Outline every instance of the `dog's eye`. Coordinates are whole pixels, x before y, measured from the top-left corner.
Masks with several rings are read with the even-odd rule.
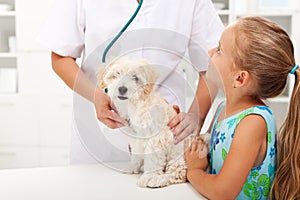
[[[139,80],[137,76],[136,75],[132,75],[132,79],[136,81],[138,81]]]
[[[117,71],[116,73],[112,75],[113,80],[114,79],[117,79],[120,75],[119,71],[118,73]]]

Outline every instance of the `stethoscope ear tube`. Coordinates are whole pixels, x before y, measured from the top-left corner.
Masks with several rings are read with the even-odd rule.
[[[142,5],[143,1],[144,0],[140,0],[137,8],[134,13],[129,20],[116,36],[115,36],[107,46],[104,51],[102,57],[102,62],[105,63],[106,61],[106,56],[108,52],[113,45],[125,31],[134,19],[138,13]]]

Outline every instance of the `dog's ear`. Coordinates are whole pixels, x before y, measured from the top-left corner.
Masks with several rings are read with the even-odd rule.
[[[145,94],[149,94],[152,91],[159,76],[159,73],[146,61],[139,67],[141,67],[144,75],[146,79],[146,83],[145,88],[144,90]]]
[[[104,82],[104,78],[109,70],[108,70],[109,68],[117,63],[119,63],[126,62],[124,61],[128,59],[124,57],[119,57],[121,58],[116,58],[107,64],[102,64],[99,68],[99,69],[96,73],[97,80],[98,84],[99,87],[103,89],[107,87],[107,86]]]
[[[104,89],[106,86],[103,79],[105,75],[107,70],[105,66],[103,64],[96,73],[96,74],[98,85],[101,89]]]

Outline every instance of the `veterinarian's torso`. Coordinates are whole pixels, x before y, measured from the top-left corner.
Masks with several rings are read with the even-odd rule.
[[[158,83],[158,90],[166,99],[169,103],[179,105],[183,110],[185,102],[185,81],[183,77],[182,69],[178,65],[189,47],[190,56],[197,71],[202,71],[206,70],[207,62],[207,50],[217,45],[222,31],[223,31],[223,25],[218,17],[210,0],[145,0],[139,13],[127,30],[107,54],[108,61],[116,56],[125,55],[131,57],[141,57],[146,58],[159,70],[160,76]],[[41,35],[41,39],[52,51],[65,56],[79,57],[84,51],[84,56],[82,68],[92,81],[96,81],[95,72],[100,65],[103,50],[111,39],[117,34],[133,14],[138,4],[136,0],[59,0],[50,18],[46,31]],[[90,102],[80,101],[81,106],[91,107]],[[108,128],[100,126],[101,132],[112,132]],[[117,141],[112,134],[110,133],[108,141]],[[80,152],[72,152],[71,156],[79,157]],[[75,134],[76,146],[81,145],[78,138]],[[88,109],[82,109],[82,112],[89,112]],[[111,155],[104,155],[104,157],[111,157]],[[73,129],[78,132],[78,127]],[[127,148],[125,143],[123,148]],[[118,159],[115,155],[113,159]],[[104,152],[108,149],[102,149]],[[89,114],[81,114],[84,116]]]
[[[193,56],[193,66],[188,64],[191,68],[193,67],[198,71],[202,71],[206,70],[208,57],[207,50],[217,45],[223,26],[215,12],[210,0],[144,0],[141,10],[125,32],[113,46],[109,51],[107,55],[107,62],[117,56],[124,56],[143,58],[147,58],[161,74],[157,82],[160,86],[159,91],[170,103],[181,105],[181,109],[184,110],[185,94],[184,89],[185,81],[183,77],[182,68],[178,66],[188,47]],[[95,63],[100,63],[101,56],[104,49],[111,40],[120,30],[124,26],[135,10],[138,4],[135,0],[116,0],[112,1],[102,0],[87,0],[82,2],[83,9],[79,19],[85,23],[85,31],[84,38],[81,42],[85,41],[85,59],[89,60],[100,59]],[[96,65],[91,66],[87,65],[82,66],[88,70]],[[94,79],[94,70],[91,70],[91,74],[90,78]],[[212,29],[200,28],[208,26]]]

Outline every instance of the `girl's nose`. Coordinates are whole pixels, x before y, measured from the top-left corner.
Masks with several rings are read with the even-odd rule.
[[[217,47],[213,48],[208,51],[208,53],[211,58],[214,54],[214,52],[216,52]]]

